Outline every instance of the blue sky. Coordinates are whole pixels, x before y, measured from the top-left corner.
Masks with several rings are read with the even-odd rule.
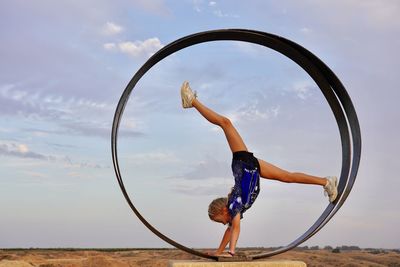
[[[363,140],[362,160],[357,181],[346,203],[328,225],[304,245],[358,245],[364,247],[399,248],[399,181],[396,168],[399,148],[399,90],[395,80],[399,71],[400,20],[397,15],[400,10],[400,3],[393,1],[205,1],[198,0],[176,1],[89,1],[3,1],[0,5],[0,204],[0,247],[161,247],[168,246],[144,227],[130,210],[119,190],[111,163],[110,132],[115,108],[123,90],[133,75],[150,56],[166,44],[191,33],[220,28],[248,28],[277,34],[301,44],[322,59],[339,77],[349,92],[359,117]],[[208,220],[207,206],[212,199],[227,194],[233,182],[230,170],[231,155],[222,131],[206,121],[194,110],[182,110],[178,88],[187,79],[206,105],[227,116],[234,122],[248,147],[256,156],[290,171],[300,171],[322,176],[339,174],[341,157],[339,133],[332,114],[322,94],[307,74],[290,60],[271,50],[240,42],[216,42],[198,45],[181,51],[160,62],[141,79],[130,98],[120,127],[119,154],[123,178],[134,203],[147,219],[163,233],[189,247],[216,247],[225,228]],[[278,246],[293,241],[311,225],[326,207],[327,201],[319,187],[281,183],[264,180],[257,203],[245,214],[239,246]]]

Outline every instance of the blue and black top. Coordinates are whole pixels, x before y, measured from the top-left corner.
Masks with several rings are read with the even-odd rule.
[[[253,155],[253,153],[246,151],[239,151],[233,153],[232,165],[232,170],[235,180],[235,184],[231,192],[228,197],[228,211],[232,220],[239,212],[242,219],[243,217],[243,213],[250,208],[255,201],[259,193],[260,189],[260,166],[258,161]]]

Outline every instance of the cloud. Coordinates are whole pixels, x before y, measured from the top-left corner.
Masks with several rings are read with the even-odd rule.
[[[205,0],[193,0],[192,3],[193,4],[193,8],[196,12],[201,13],[203,10],[202,5],[203,7],[204,1]]]
[[[247,103],[243,104],[234,111],[229,113],[228,112],[228,116],[234,123],[247,122],[255,122],[261,120],[266,120],[275,118],[279,116],[280,110],[280,105],[276,105],[272,106],[265,105],[265,98],[261,97],[262,98],[255,98]]]
[[[0,127],[0,133],[9,133],[13,132],[13,129],[9,128],[6,128]]]
[[[29,94],[29,92],[24,90],[20,90],[16,84],[6,84],[0,86],[0,115],[15,115],[19,113],[43,113],[41,107],[37,105],[35,101],[38,97],[38,93],[33,94]]]
[[[183,174],[166,178],[172,180],[171,184],[172,184],[171,190],[176,193],[192,196],[226,196],[234,183],[234,179],[232,174],[230,162],[224,161],[220,161],[211,156],[206,156],[205,159],[191,166],[191,170]]]
[[[30,151],[27,145],[25,144],[15,144],[17,143],[6,144],[2,143],[4,144],[0,144],[0,155],[7,156],[17,157],[22,158],[26,158],[42,160],[54,160],[54,157],[50,156],[48,156]]]
[[[191,196],[223,196],[228,194],[230,189],[234,183],[234,179],[232,174],[230,162],[224,161],[220,161],[211,156],[206,156],[204,160],[192,166],[192,170],[186,173],[169,177],[167,178],[172,180],[172,191],[178,193]]]
[[[232,14],[226,13],[219,9],[217,9],[213,11],[213,14],[218,17],[223,18],[228,18],[226,17],[233,18],[239,18],[240,16],[236,14]]]
[[[151,38],[144,41],[127,42],[123,42],[118,44],[119,50],[123,53],[129,54],[130,55],[134,57],[145,56],[150,56],[163,47],[163,46],[158,38]]]
[[[304,27],[300,29],[300,32],[304,34],[308,34],[312,33],[312,30],[311,29],[307,27]]]
[[[83,98],[76,99],[72,97],[68,98],[58,94],[44,94],[39,91],[31,91],[23,85],[17,84],[6,84],[0,86],[0,110],[2,114],[20,114],[28,116],[31,115],[36,115],[49,118],[59,118],[67,116],[73,112],[79,110],[80,112],[84,109],[89,110],[96,110],[97,115],[100,109],[104,111],[111,109],[111,106],[105,102],[99,102]]]
[[[186,185],[178,184],[173,187],[172,190],[174,192],[189,196],[213,196],[215,197],[220,196],[222,197],[227,196],[230,191],[230,187],[225,184],[220,182],[213,183],[208,181],[208,184],[204,185],[205,184],[199,185]]]
[[[154,162],[161,163],[175,163],[183,161],[177,157],[174,152],[170,151],[156,151],[154,152],[131,154],[129,156],[129,161],[133,164],[139,165],[148,164],[154,164]]]
[[[106,169],[111,167],[107,165],[103,165],[96,163],[88,161],[82,161],[76,162],[72,160],[71,159],[69,156],[65,156],[59,159],[60,162],[64,163],[66,167],[71,168],[78,168],[80,169],[84,168],[101,169]]]
[[[104,166],[93,162],[87,161],[77,161],[79,162],[74,161],[68,156],[61,156],[47,155],[40,153],[35,152],[30,149],[27,144],[20,143],[11,143],[0,143],[0,155],[8,157],[14,157],[26,159],[40,160],[47,161],[63,163],[66,167],[73,168],[97,168],[95,169],[104,168],[110,168],[110,166]]]
[[[211,14],[220,18],[239,18],[240,16],[236,14],[233,14],[225,12],[221,9],[216,1],[209,1],[207,5],[204,0],[193,0],[192,3],[193,4],[193,8],[196,12],[200,13],[204,11],[208,11],[207,13]]]
[[[111,125],[107,126],[100,123],[92,122],[80,121],[61,121],[60,125],[60,129],[51,130],[32,128],[23,128],[22,131],[36,137],[45,137],[57,135],[65,136],[66,135],[71,136],[71,135],[91,137],[99,137],[109,139],[111,135]],[[119,137],[138,137],[146,135],[141,132],[130,129],[122,129],[119,133]],[[48,143],[50,145],[54,145],[54,147],[75,148],[78,146],[64,145],[60,144]]]
[[[47,142],[46,144],[54,148],[55,149],[63,149],[61,150],[70,149],[75,149],[79,147],[78,145],[71,145],[67,144],[53,143]],[[41,131],[40,129],[39,131]]]
[[[118,51],[122,53],[127,54],[131,56],[136,58],[139,57],[149,57],[163,47],[162,42],[161,44],[160,40],[156,37],[141,41],[135,41],[133,42],[129,41],[117,43],[107,43],[103,44],[103,48],[108,51]]]
[[[37,129],[30,132],[36,136],[44,136],[48,134],[57,134],[62,135],[69,134],[100,137],[109,139],[111,134],[112,115],[115,107],[108,103],[104,102],[99,102],[82,98],[78,99],[72,98],[67,99],[62,96],[58,95],[41,94],[40,92],[34,92],[32,93],[27,90],[20,89],[18,84],[7,84],[0,87],[0,115],[16,115],[50,121],[56,121],[59,127],[55,130],[41,130]],[[142,129],[144,124],[139,120],[126,117],[123,121],[119,136],[126,137],[140,137],[145,135]]]
[[[312,94],[312,90],[316,88],[316,85],[311,83],[311,81],[301,81],[293,84],[293,86],[291,89],[296,95],[299,98],[303,100],[305,100],[311,96]]]
[[[103,43],[103,47],[105,50],[112,51],[117,51],[117,45],[114,43],[105,43],[104,45]]]
[[[217,177],[222,179],[225,177],[230,177],[232,176],[230,168],[230,163],[222,161],[217,160],[211,156],[207,156],[204,160],[200,162],[193,166],[192,165],[192,170],[184,174],[175,176],[170,178],[176,179],[191,180],[199,180],[212,179]]]
[[[19,144],[17,147],[18,152],[23,153],[21,154],[25,154],[29,152],[29,150],[27,146],[28,145],[23,144]]]
[[[92,121],[88,121],[67,121],[61,124],[62,127],[66,129],[68,134],[80,135],[90,137],[99,137],[109,139],[111,136],[111,122],[105,124],[101,122]],[[145,133],[134,129],[128,129],[124,128],[119,131],[119,137],[141,137],[145,136]],[[65,130],[63,133],[65,134]]]
[[[49,176],[45,174],[39,172],[31,171],[24,171],[24,174],[28,177],[38,178],[39,182],[40,181],[45,178],[48,178]]]
[[[102,33],[105,35],[115,35],[120,33],[124,30],[122,26],[118,25],[115,23],[111,22],[107,22],[102,28]]]
[[[250,43],[244,42],[234,42],[233,45],[239,52],[243,53],[248,56],[257,57],[257,59],[260,55],[264,55],[265,53],[265,47],[258,45]]]

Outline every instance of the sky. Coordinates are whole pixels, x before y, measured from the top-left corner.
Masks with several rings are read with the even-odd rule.
[[[215,29],[240,28],[269,32],[297,42],[319,57],[335,72],[346,88],[357,111],[362,133],[362,156],[357,180],[344,206],[322,230],[302,245],[357,245],[361,247],[400,248],[399,180],[397,170],[400,128],[399,91],[395,80],[400,68],[398,48],[400,44],[400,2],[393,0],[305,1],[219,1],[189,0],[177,1],[155,0],[19,1],[0,1],[0,248],[57,247],[171,247],[150,232],[130,210],[118,186],[111,161],[111,125],[118,100],[132,76],[156,51],[177,39],[196,32]],[[249,43],[221,41],[201,44],[179,51],[155,65],[138,83],[131,95],[121,121],[118,143],[118,155],[123,179],[133,203],[150,223],[167,236],[189,247],[218,247],[225,226],[210,221],[206,212],[211,199],[227,195],[234,182],[230,167],[231,153],[221,129],[209,123],[193,109],[182,109],[179,90],[183,80],[188,80],[203,104],[230,118],[255,156],[289,171],[298,171],[320,176],[339,175],[341,166],[341,148],[339,132],[331,110],[315,82],[295,63],[275,51]],[[288,244],[308,229],[329,204],[322,189],[316,186],[283,183],[263,179],[258,200],[244,215],[238,246],[279,246]]]

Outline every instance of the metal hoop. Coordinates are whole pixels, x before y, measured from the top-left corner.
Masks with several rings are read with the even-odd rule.
[[[316,83],[325,97],[336,119],[340,133],[342,148],[342,166],[338,188],[338,196],[334,203],[330,203],[313,225],[303,234],[287,245],[273,251],[249,256],[250,259],[258,259],[279,254],[294,248],[308,239],[320,230],[336,213],[341,207],[347,198],[354,184],[359,166],[361,154],[361,134],[358,119],[352,102],[345,88],[332,70],[317,57],[306,49],[294,42],[273,34],[258,31],[243,29],[223,29],[202,32],[193,34],[174,41],[161,49],[149,59],[136,73],[126,87],[120,99],[115,112],[112,128],[111,140],[112,156],[115,173],[122,192],[132,210],[145,226],[160,238],[179,249],[201,257],[218,260],[218,257],[208,255],[180,244],[164,235],[147,222],[133,204],[124,186],[118,162],[117,151],[117,140],[120,121],[131,93],[137,83],[145,73],[161,60],[174,53],[185,48],[196,44],[215,41],[241,41],[261,45],[279,52],[291,59],[306,71]]]

